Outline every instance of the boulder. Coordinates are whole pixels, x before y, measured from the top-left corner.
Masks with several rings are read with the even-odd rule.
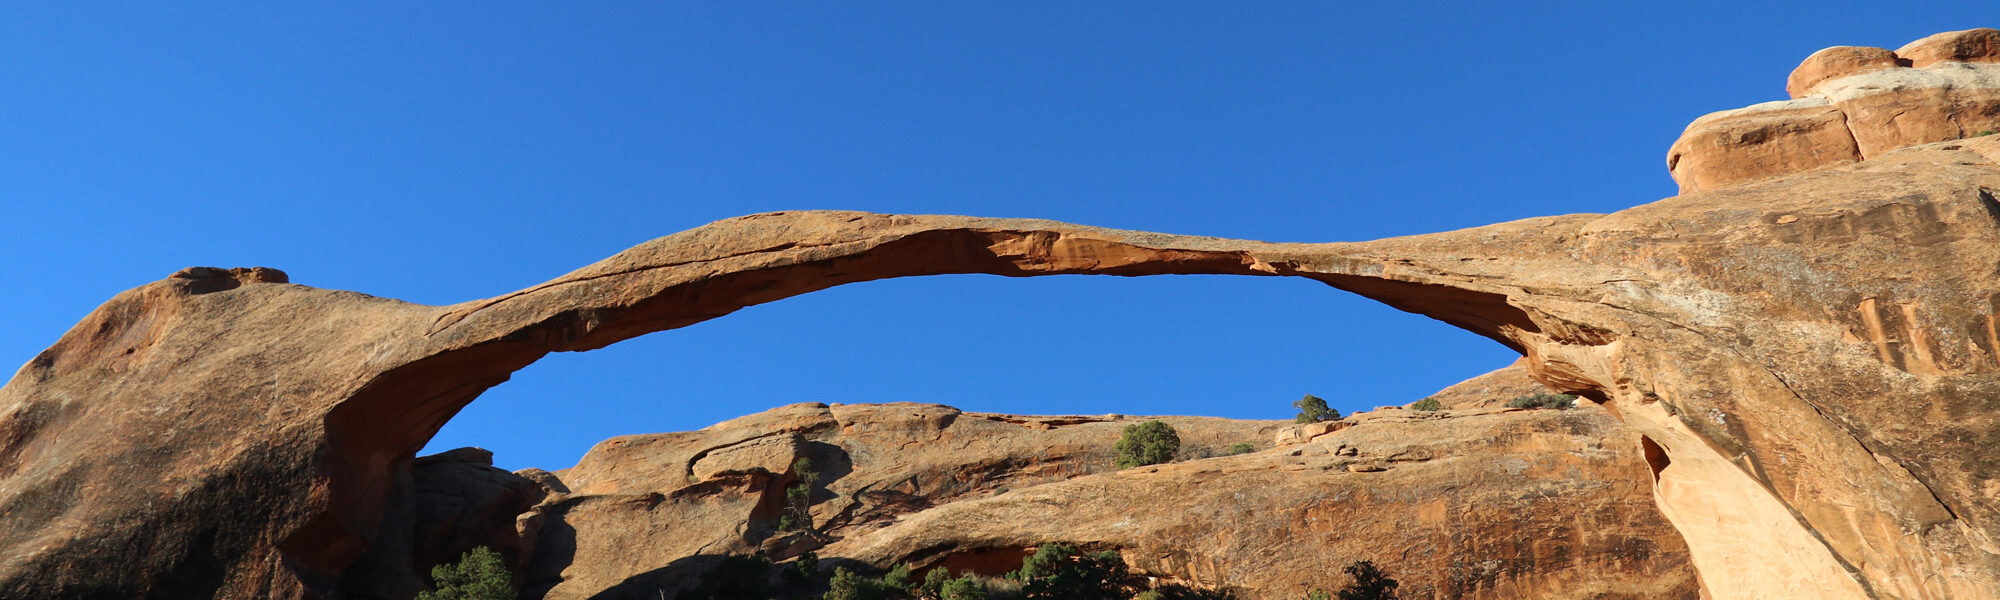
[[[1912,42],[1895,51],[1896,56],[1908,62],[1908,66],[1919,68],[1929,67],[1941,62],[2000,62],[2000,30],[1989,28],[1979,28],[1966,30],[1938,33]]]
[[[1902,148],[1975,136],[2000,129],[2000,34],[2000,30],[1979,29],[1933,35],[1894,52],[1879,48],[1840,46],[1815,52],[1788,77],[1787,90],[1793,100],[1764,103],[1696,118],[1668,150],[1668,168],[1683,194],[1747,184],[1781,176],[1849,164]]]
[[[1786,89],[1791,98],[1796,99],[1811,95],[1816,86],[1826,81],[1878,70],[1891,69],[1901,66],[1897,53],[1882,48],[1851,46],[1837,46],[1821,50],[1811,55],[1791,73],[1787,80]]]

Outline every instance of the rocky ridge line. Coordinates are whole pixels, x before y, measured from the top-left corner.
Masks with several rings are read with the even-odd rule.
[[[1899,148],[1964,138],[2000,130],[2000,30],[1985,28],[1935,34],[1893,50],[1845,45],[1814,52],[1788,76],[1786,90],[1792,99],[1714,113],[1695,120],[1669,150],[1667,161],[1670,172],[1684,194],[1744,184],[1784,175],[1858,162]]]

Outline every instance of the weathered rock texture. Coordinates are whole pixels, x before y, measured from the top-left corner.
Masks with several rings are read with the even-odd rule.
[[[1524,358],[1508,366],[1464,381],[1441,390],[1428,397],[1438,400],[1442,407],[1462,409],[1475,408],[1501,408],[1512,399],[1539,393],[1554,393],[1546,385],[1534,379],[1527,366]]]
[[[117,295],[21,369],[0,392],[0,597],[289,597],[338,595],[342,576],[376,539],[414,453],[465,402],[547,352],[586,350],[842,283],[938,273],[1145,275],[1187,273],[1302,276],[1450,323],[1519,350],[1537,381],[1595,401],[1634,432],[1654,474],[1653,500],[1680,534],[1710,598],[2000,598],[2000,333],[2000,198],[2000,140],[1992,136],[1899,149],[1860,134],[1877,106],[1891,140],[1925,140],[1910,131],[1965,130],[1979,112],[1991,63],[1943,62],[1834,79],[1813,88],[1847,116],[1862,162],[1685,195],[1607,215],[1569,215],[1365,243],[1279,244],[1098,229],[1044,221],[827,212],[777,213],[733,219],[652,241],[544,284],[495,298],[438,308],[285,283],[274,271],[195,269]],[[1869,91],[1879,73],[1894,73],[1890,92]],[[762,487],[753,472],[727,485]],[[698,495],[656,501],[709,502]]]
[[[730,421],[695,432],[618,437],[599,444],[575,467],[558,474],[571,493],[546,506],[551,531],[564,532],[544,539],[528,588],[531,595],[546,590],[546,598],[670,597],[722,554],[748,554],[761,549],[776,558],[787,558],[835,540],[881,530],[906,515],[965,500],[1110,471],[1115,455],[1111,448],[1125,427],[1149,418],[1106,416],[1029,417],[966,412],[933,404],[836,405],[798,404]],[[1159,417],[1177,428],[1188,456],[1213,455],[1234,442],[1269,447],[1273,435],[1289,423],[1192,417]],[[777,531],[786,486],[799,481],[793,464],[807,458],[820,476],[812,489],[812,534]]]
[[[1652,504],[1649,479],[1639,444],[1606,412],[1593,407],[1574,411],[1471,410],[1432,413],[1389,409],[1349,417],[1353,424],[1294,447],[1141,468],[1053,483],[926,511],[878,532],[862,532],[830,545],[824,552],[884,564],[895,561],[990,569],[994,554],[1018,561],[1032,544],[1053,539],[1122,550],[1127,562],[1148,575],[1201,587],[1231,587],[1245,599],[1302,599],[1310,588],[1336,589],[1348,583],[1336,568],[1356,560],[1371,560],[1392,570],[1410,598],[1696,598],[1700,594],[1684,547]]]
[[[471,548],[482,545],[498,552],[509,566],[518,571],[528,566],[541,524],[540,513],[531,510],[551,492],[542,483],[492,466],[492,453],[476,448],[463,448],[440,454],[417,458],[412,470],[400,477],[392,490],[380,530],[365,554],[345,571],[341,587],[357,598],[411,598],[430,587],[426,576],[434,565],[456,561]]]
[[[694,583],[719,554],[764,550],[780,560],[805,550],[882,567],[897,563],[999,573],[1017,567],[1026,550],[1046,541],[1120,550],[1139,573],[1169,582],[1204,588],[1230,587],[1246,599],[1296,599],[1313,587],[1332,589],[1344,584],[1336,567],[1360,559],[1391,566],[1411,598],[1696,598],[1700,594],[1686,547],[1655,507],[1642,446],[1613,417],[1593,406],[1571,411],[1481,410],[1426,412],[1391,409],[1351,416],[1336,431],[1270,450],[1273,434],[1303,428],[1282,422],[1160,417],[1180,431],[1188,459],[1170,464],[1114,472],[1108,450],[1125,426],[1155,417],[1029,417],[968,413],[935,404],[795,405],[688,433],[618,438],[600,445],[564,476],[579,493],[554,503],[552,527],[570,527],[576,534],[546,538],[531,593],[550,586],[546,598],[657,598]],[[771,487],[720,485],[750,472],[778,481],[801,456],[825,468],[813,505],[817,532],[787,535],[770,528]],[[1227,457],[1209,450],[1250,441],[1266,450]],[[690,495],[709,498],[713,504],[677,503]]]
[[[2000,29],[1977,29],[1932,35],[1893,52],[1882,48],[1844,46],[1829,48],[1810,55],[1788,78],[1786,89],[1792,99],[1710,114],[1694,121],[1669,150],[1668,166],[1682,193],[1710,190],[1794,173],[1853,163],[1908,146],[1958,139],[2000,129],[2000,49]]]

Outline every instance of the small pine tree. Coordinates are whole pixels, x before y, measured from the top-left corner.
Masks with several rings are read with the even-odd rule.
[[[939,596],[940,600],[988,600],[989,593],[984,583],[971,573],[967,573],[962,576],[948,581],[942,584]]]
[[[1105,551],[1092,555],[1080,556],[1074,547],[1058,544],[1044,544],[1032,555],[1025,560],[1020,570],[1010,574],[1010,578],[1023,582],[1024,597],[1037,600],[1114,600],[1124,597],[1121,593],[1129,576],[1128,568],[1117,551]]]
[[[829,588],[822,600],[876,600],[874,583],[844,567],[837,567],[829,582]]]
[[[935,599],[943,599],[944,587],[951,579],[949,569],[939,566],[927,572],[921,585],[921,597]]]
[[[1075,548],[1062,544],[1042,544],[1028,557],[1024,559],[1022,567],[1016,571],[1008,574],[1008,577],[1025,583],[1053,574],[1060,566],[1061,562],[1068,556],[1075,553]]]
[[[882,577],[883,585],[898,591],[908,591],[915,586],[911,578],[910,567],[906,564],[898,564]]]
[[[1355,581],[1338,592],[1339,600],[1399,600],[1395,590],[1400,585],[1398,581],[1387,576],[1370,561],[1363,560],[1353,563],[1342,569],[1345,573],[1353,577]]]
[[[798,481],[786,489],[786,510],[780,517],[778,528],[782,531],[809,529],[814,527],[811,512],[811,496],[819,476],[811,459],[806,457],[799,457],[792,466],[792,470]]]
[[[1116,466],[1121,469],[1171,462],[1180,449],[1181,443],[1176,431],[1169,425],[1161,421],[1155,420],[1127,426],[1115,447],[1117,452]]]
[[[418,593],[417,600],[514,600],[517,596],[511,585],[511,575],[498,554],[486,547],[480,545],[465,553],[457,563],[436,565],[431,573],[437,589]]]
[[[1312,394],[1306,394],[1300,400],[1293,403],[1294,407],[1298,408],[1300,412],[1294,420],[1298,423],[1308,423],[1341,419],[1338,411],[1329,407],[1325,400]]]

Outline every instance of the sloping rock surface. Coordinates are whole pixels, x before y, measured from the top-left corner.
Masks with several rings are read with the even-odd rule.
[[[794,405],[695,432],[622,438],[599,445],[570,475],[578,489],[606,490],[568,498],[564,525],[575,529],[574,544],[548,543],[540,553],[573,559],[556,571],[553,559],[535,574],[548,598],[666,598],[697,581],[720,554],[763,550],[781,560],[811,549],[825,559],[858,560],[880,569],[898,563],[1001,575],[1038,543],[1061,542],[1120,550],[1138,573],[1191,587],[1231,589],[1247,600],[1295,599],[1311,589],[1343,586],[1337,567],[1362,559],[1390,566],[1409,598],[1698,598],[1699,590],[1686,548],[1652,503],[1651,478],[1636,437],[1596,406],[1568,411],[1483,410],[1424,412],[1390,409],[1352,416],[1337,431],[1273,450],[1268,441],[1279,431],[1299,428],[1287,423],[1178,417],[1027,417],[961,412],[936,404]],[[747,472],[776,474],[801,457],[828,468],[815,492],[815,531],[804,535],[775,532],[760,507],[759,490],[715,485]],[[1109,450],[1125,426],[1154,418],[1172,423],[1184,441],[1183,461],[1117,472]],[[688,459],[775,439],[804,441],[767,445],[788,450],[690,477]],[[729,514],[674,503],[690,493],[733,497]],[[1245,441],[1267,449],[1237,455],[1217,455],[1212,450]],[[618,491],[608,491],[604,475],[616,476]]]
[[[1437,399],[1442,407],[1462,409],[1477,408],[1497,408],[1505,406],[1510,400],[1539,393],[1554,393],[1544,384],[1535,380],[1529,371],[1524,358],[1506,367],[1469,379],[1436,392],[1428,398]]]
[[[540,547],[527,591],[551,598],[670,597],[721,555],[763,551],[775,558],[788,558],[838,539],[880,530],[911,514],[958,502],[1110,471],[1123,428],[1154,417],[1100,416],[1023,416],[964,412],[942,405],[901,403],[856,405],[797,404],[725,422],[699,431],[614,438],[595,446],[575,468],[558,473],[572,494],[551,505],[549,527],[567,528]],[[1193,417],[1157,417],[1178,429],[1186,457],[1211,456],[1238,442],[1264,447],[1289,423]],[[811,531],[785,532],[778,528],[786,503],[784,489],[799,482],[798,460],[806,459],[818,476],[810,488]]]

